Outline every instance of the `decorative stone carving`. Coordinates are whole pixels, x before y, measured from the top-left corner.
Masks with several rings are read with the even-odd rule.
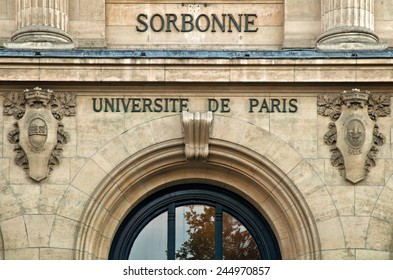
[[[11,42],[6,44],[6,47],[13,48],[53,49],[54,48],[69,49],[74,47],[72,40],[68,33],[68,0],[47,0],[43,1],[31,0],[16,0],[16,15],[17,31],[11,36]]]
[[[381,44],[377,35],[374,31],[374,0],[349,0],[345,1],[333,0],[322,0],[321,5],[321,12],[322,34],[317,40],[317,48],[326,50],[337,49],[387,49],[387,44]]]
[[[331,159],[332,165],[340,169],[347,179],[355,184],[365,178],[371,167],[376,166],[376,155],[378,151],[377,146],[383,146],[385,138],[379,131],[376,122],[378,117],[384,117],[390,114],[390,96],[382,94],[370,94],[368,91],[362,92],[356,88],[349,92],[344,91],[342,94],[330,94],[318,96],[318,113],[323,116],[328,116],[334,121],[329,124],[329,129],[324,138],[325,143],[331,147]]]
[[[187,111],[183,111],[182,116],[183,131],[184,135],[185,147],[185,153],[187,160],[206,160],[208,156],[209,152],[209,142],[211,131],[213,116],[212,112],[199,112],[191,113]]]
[[[64,116],[71,116],[75,115],[76,102],[74,94],[68,93],[54,93],[50,90],[44,91],[40,88],[36,87],[32,91],[26,90],[22,93],[15,92],[6,94],[4,102],[4,115],[12,115],[19,120],[14,123],[15,129],[8,133],[8,140],[15,145],[16,156],[15,161],[19,166],[22,166],[32,179],[36,181],[40,181],[46,178],[55,165],[60,163],[59,159],[63,146],[68,140],[68,136],[61,121]]]

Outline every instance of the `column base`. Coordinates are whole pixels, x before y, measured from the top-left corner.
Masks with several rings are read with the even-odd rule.
[[[329,30],[321,35],[317,40],[317,49],[324,50],[383,50],[388,48],[387,44],[381,43],[377,35],[368,29],[356,27],[340,27]]]
[[[47,26],[29,26],[18,29],[12,36],[10,42],[4,44],[6,48],[19,49],[69,49],[76,48],[70,36],[64,31],[53,27]]]

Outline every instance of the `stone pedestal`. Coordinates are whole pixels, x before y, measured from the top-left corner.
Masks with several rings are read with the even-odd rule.
[[[322,0],[321,6],[322,11],[321,12],[322,33],[317,40],[317,48],[324,50],[345,49],[360,49],[358,50],[386,49],[387,45],[380,43],[378,36],[374,31],[374,0]]]
[[[11,48],[16,48],[51,49],[55,48],[64,49],[75,48],[71,38],[67,32],[68,30],[68,0],[16,0],[16,13],[17,31],[11,36],[11,42],[6,44],[6,47]]]

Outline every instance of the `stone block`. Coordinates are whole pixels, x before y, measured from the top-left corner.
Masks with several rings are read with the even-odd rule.
[[[355,215],[356,204],[355,203],[355,187],[353,186],[328,186],[327,188],[329,193],[340,216],[348,216]]]
[[[130,67],[125,67],[121,69],[117,67],[109,67],[104,71],[102,73],[102,81],[112,81],[110,82],[119,81],[139,81],[143,82],[150,81],[162,81],[165,79],[165,75],[164,71],[161,67],[147,66],[149,67],[135,66]]]
[[[63,158],[61,155],[60,160],[60,164],[55,166],[54,167],[47,178],[43,182],[47,184],[57,184],[62,185],[69,184],[70,182],[70,163],[71,159],[67,158]]]
[[[0,190],[8,186],[10,178],[10,160],[6,158],[1,158],[1,153],[0,155]],[[1,142],[0,144],[1,146]]]
[[[344,234],[342,229],[341,222],[339,217],[335,217],[330,219],[317,222],[317,226],[320,238],[321,248],[323,251],[327,250],[331,250],[344,249],[345,245]]]
[[[305,158],[317,158],[317,146],[318,140],[317,138],[318,124],[315,120],[317,119],[317,103],[315,98],[309,98],[303,97],[298,99],[296,104],[298,109],[296,113],[279,113],[277,112],[270,114],[270,131],[288,143]],[[289,100],[292,98],[288,97],[285,99]],[[274,96],[270,97],[274,99]]]
[[[77,235],[80,226],[79,222],[66,218],[59,216],[55,216],[53,224],[53,229],[50,236],[50,240],[49,247],[68,249],[73,249],[75,245],[75,239]]]
[[[325,260],[355,260],[356,258],[356,250],[354,249],[344,249],[336,250],[332,249],[334,250],[325,250],[321,252],[322,254],[322,259]]]
[[[13,191],[11,187],[4,186],[6,187],[0,187],[0,206],[1,204],[0,213],[0,221],[1,221],[16,217],[22,214],[23,210],[19,203],[18,198]]]
[[[129,156],[129,155],[126,148],[122,143],[122,142],[119,138],[115,138],[107,144],[107,145],[94,155],[92,159],[103,169],[108,173],[111,171],[119,164]]]
[[[39,258],[39,249],[37,248],[22,248],[18,249],[13,249],[5,250],[4,252],[6,261],[7,260],[38,260]]]
[[[391,252],[385,251],[369,250],[365,250],[357,249],[356,252],[356,259],[359,260],[391,260]]]
[[[333,201],[329,193],[326,188],[320,188],[314,192],[305,196],[305,198],[313,214],[313,216],[316,221],[320,221],[330,219],[336,217],[338,214],[337,210]]]
[[[33,66],[35,61],[34,59],[30,59],[30,60],[31,61],[26,63],[31,65],[29,66],[24,65],[23,67],[17,65],[5,68],[2,67],[0,70],[0,81],[36,81],[40,80],[40,71],[37,67]],[[5,32],[2,27],[0,30],[0,37],[10,37],[13,31],[9,33],[1,34]],[[7,24],[4,26],[8,26]]]
[[[355,215],[360,216],[370,216],[373,212],[377,201],[383,188],[382,186],[357,186],[353,189],[355,189]]]
[[[53,225],[54,215],[26,215],[24,217],[26,225],[26,230],[28,234],[28,239],[29,247],[49,247],[49,240]]]
[[[40,186],[38,185],[12,185],[11,187],[20,204],[22,210],[24,214],[39,214],[40,192]]]
[[[391,222],[386,221],[371,217],[370,221],[366,239],[366,248],[369,249],[379,251],[391,252],[392,245],[393,227]]]
[[[189,82],[194,79],[200,82],[230,82],[231,71],[228,69],[224,69],[212,66],[207,72],[204,68],[195,67],[195,68],[184,66],[181,70],[174,68],[170,67],[169,66],[165,72],[165,80],[168,81]]]
[[[40,248],[40,260],[72,260],[74,256],[74,251],[72,250],[67,249],[49,248]]]
[[[77,118],[77,153],[78,157],[90,157],[115,136],[121,134],[124,130],[124,114],[118,113],[101,112],[97,113],[93,111],[93,101],[91,97],[78,97]],[[94,130],[94,134],[90,133]]]
[[[320,14],[321,8],[320,3],[319,1],[301,0],[292,0],[290,1],[285,1],[285,17],[287,21],[292,20],[302,20],[307,21],[320,19]]]
[[[239,120],[231,118],[214,115],[212,131],[212,136],[213,140],[214,138],[228,141],[234,143],[238,143],[241,137],[246,126],[245,123]]]
[[[104,21],[105,19],[105,0],[82,0],[84,1],[80,1],[79,10],[79,14],[80,20],[93,21]]]
[[[283,67],[275,66],[273,71],[273,67],[266,66],[262,69],[258,67],[253,67],[251,66],[246,69],[249,71],[243,71],[236,69],[230,72],[230,81],[258,82],[263,82],[270,81],[274,80],[278,82],[293,82],[295,79],[295,74],[292,69],[286,68],[288,67]]]
[[[246,147],[252,148],[252,150],[262,155],[266,155],[266,154],[275,142],[277,138],[276,136],[272,134],[267,131],[254,126],[246,125],[242,134],[240,138],[239,144]],[[213,128],[214,126],[214,120],[213,122]]]
[[[39,213],[42,214],[53,214],[57,213],[59,206],[63,199],[63,197],[68,188],[68,185],[52,185],[43,184],[41,187],[39,206]]]
[[[392,205],[393,197],[393,190],[385,187],[380,193],[377,201],[376,201],[374,209],[372,213],[373,217],[375,217],[387,222],[391,222],[393,226],[393,203]],[[392,225],[392,229],[393,231],[393,227]]]
[[[77,21],[70,21],[69,24],[69,34],[74,38],[92,39],[96,38],[97,39],[101,39],[105,38],[105,21],[93,21],[83,20],[79,20]]]
[[[80,171],[77,175],[72,182],[72,184],[74,187],[88,195],[90,195],[104,178],[107,174],[99,165],[92,160],[89,160]]]
[[[0,9],[0,20],[8,19],[7,18],[7,4],[8,0],[0,0],[0,7],[2,7],[2,9]]]
[[[151,129],[153,133],[153,137],[156,143],[159,143],[170,140],[175,139],[183,138],[182,128],[180,119],[180,115],[175,115],[173,116],[165,117],[154,120],[149,123]]]
[[[127,150],[127,152],[131,155],[142,149],[154,144],[155,142],[151,128],[148,124],[144,124],[131,129],[130,129],[124,133],[119,137],[122,142]]]
[[[333,80],[337,82],[354,82],[359,79],[355,71],[353,71],[350,67],[346,66],[338,67],[329,67],[329,69],[323,69],[323,67],[297,66],[295,73],[295,82],[310,82],[315,81],[324,82],[328,82]]]
[[[1,228],[4,245],[4,249],[12,249],[25,248],[29,247],[28,240],[28,235],[27,235],[25,222],[23,216],[19,216],[0,222],[0,228]]]
[[[325,160],[323,159],[319,159],[319,158],[317,159],[306,159],[307,162],[311,167],[317,175],[321,180],[324,184],[325,168]]]
[[[278,138],[277,138],[270,147],[265,156],[273,163],[285,173],[287,174],[289,172],[299,164],[303,159],[301,155],[290,147],[287,143]]]
[[[70,3],[69,4],[68,15],[70,21],[75,21],[80,19],[80,0],[72,0],[68,2]],[[83,0],[82,1],[83,3]]]
[[[77,189],[72,186],[70,186],[64,195],[63,199],[62,199],[57,212],[59,216],[60,215],[77,221],[81,219],[81,215],[83,212],[88,201],[89,201],[90,197],[81,191]]]
[[[302,194],[306,196],[315,192],[323,187],[324,185],[319,176],[315,172],[307,161],[302,161],[293,168],[287,175],[297,187]],[[288,156],[287,160],[289,161],[290,159]]]
[[[347,248],[365,248],[367,233],[368,228],[370,219],[370,217],[362,217],[348,216],[340,217],[344,234],[345,244]]]

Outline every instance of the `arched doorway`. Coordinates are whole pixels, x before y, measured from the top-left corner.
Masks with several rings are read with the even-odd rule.
[[[234,193],[242,197],[258,211],[265,218],[276,238],[283,259],[320,259],[320,251],[318,234],[312,214],[303,196],[289,178],[267,159],[251,150],[225,141],[215,140],[211,142],[209,158],[206,162],[192,161],[186,161],[184,154],[184,143],[179,139],[156,144],[145,149],[126,159],[104,178],[93,194],[83,213],[80,231],[76,241],[76,252],[75,259],[108,259],[110,249],[116,233],[127,216],[138,205],[153,194],[176,185],[193,184],[203,184],[218,187]]]
[[[198,260],[245,259],[281,259],[279,246],[276,238],[268,223],[257,209],[240,196],[228,190],[204,184],[184,184],[165,189],[153,194],[134,208],[121,224],[112,242],[109,259],[194,259]]]
[[[77,218],[79,222],[79,231],[75,239],[75,259],[108,259],[111,246],[122,223],[135,208],[154,194],[178,185],[197,184],[212,186],[229,191],[243,198],[261,214],[269,225],[277,240],[282,259],[321,259],[321,252],[318,229],[311,210],[301,190],[293,183],[290,170],[297,170],[303,174],[316,174],[310,165],[289,145],[274,135],[252,124],[215,115],[213,134],[209,144],[209,154],[206,161],[186,160],[181,129],[180,116],[176,115],[162,119],[153,120],[117,136],[109,142],[89,160],[73,180],[73,185],[89,194],[89,198],[81,215]],[[228,122],[234,122],[245,131],[244,137],[238,138],[228,128]],[[151,135],[150,140],[141,142],[141,137],[134,137],[141,134]],[[128,151],[113,159],[113,152],[122,149]],[[156,134],[152,135],[151,128],[155,129]]]

